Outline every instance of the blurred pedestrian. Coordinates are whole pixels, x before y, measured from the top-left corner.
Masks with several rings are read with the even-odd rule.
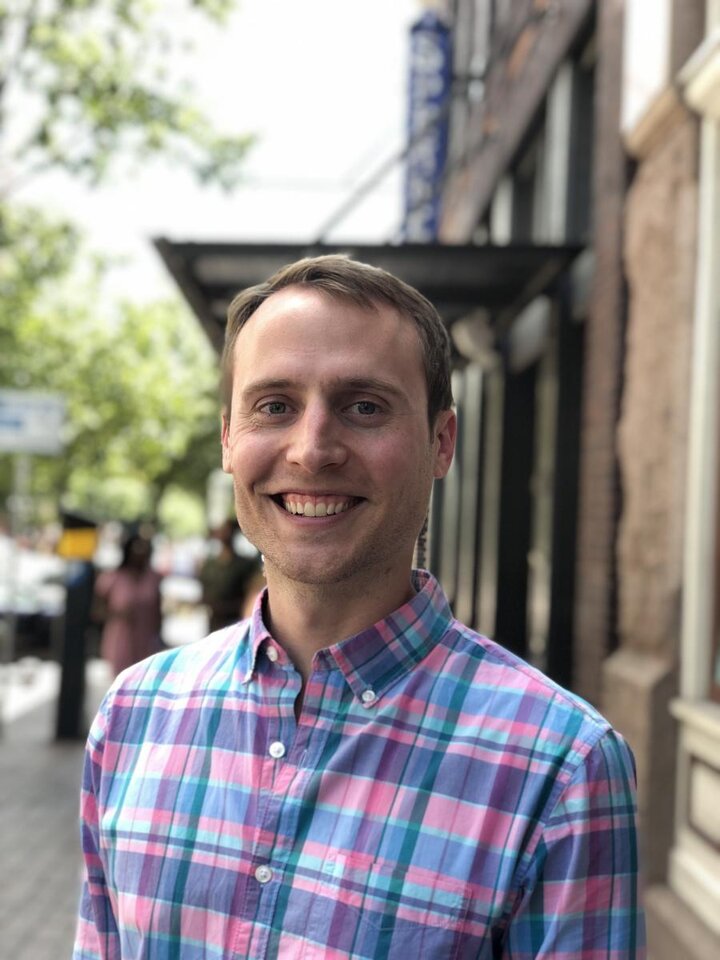
[[[209,609],[209,628],[212,632],[236,622],[242,618],[249,586],[252,582],[256,582],[261,570],[259,555],[252,556],[240,555],[235,551],[234,540],[239,527],[229,519],[210,533],[213,550],[203,563],[198,576],[202,585],[202,601]]]
[[[116,570],[100,573],[95,586],[95,616],[102,621],[101,656],[109,662],[115,676],[131,665],[159,651],[161,647],[161,618],[160,575],[151,568],[152,545],[148,539],[138,534],[133,534],[125,541],[121,563]]]

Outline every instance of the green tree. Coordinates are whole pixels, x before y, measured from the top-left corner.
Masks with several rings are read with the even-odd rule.
[[[197,324],[178,301],[141,304],[122,302],[101,308],[102,264],[80,280],[75,273],[62,277],[66,228],[39,224],[33,214],[32,251],[27,251],[28,268],[22,273],[23,255],[0,263],[0,382],[11,387],[57,391],[65,397],[67,406],[66,448],[63,457],[35,459],[35,494],[56,499],[63,492],[65,505],[90,511],[99,516],[127,518],[152,515],[165,488],[170,484],[202,496],[207,473],[219,464],[219,439],[216,358]],[[0,474],[0,486],[6,494],[10,483],[8,457]],[[42,265],[56,269],[52,280],[41,276]]]
[[[189,0],[182,4],[161,0],[0,0],[0,167],[4,172],[0,192],[6,196],[30,177],[48,169],[61,168],[97,183],[106,176],[114,158],[131,155],[143,159],[160,154],[189,167],[202,181],[213,181],[228,187],[237,181],[251,137],[217,131],[199,108],[190,85],[170,67],[189,40],[178,34],[177,15],[183,11],[222,24],[233,6],[233,0]]]
[[[116,159],[162,156],[190,169],[201,180],[229,188],[239,177],[251,137],[216,130],[199,108],[190,84],[182,81],[176,66],[188,41],[177,29],[178,13],[223,24],[234,3],[227,0],[0,0],[0,386],[57,390],[66,396],[68,407],[67,449],[62,459],[37,458],[34,471],[34,492],[104,516],[135,517],[153,513],[164,489],[171,483],[187,494],[201,494],[208,470],[217,465],[217,409],[213,355],[196,325],[179,302],[140,305],[123,303],[101,310],[103,261],[82,250],[77,228],[13,204],[14,192],[31,178],[49,169],[62,169],[95,185],[108,176]],[[0,456],[0,497],[10,492],[9,458]]]

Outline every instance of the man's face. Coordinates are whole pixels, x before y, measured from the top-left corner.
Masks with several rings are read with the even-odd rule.
[[[247,537],[263,552],[270,582],[275,575],[307,584],[328,584],[382,577],[407,577],[415,540],[425,516],[433,478],[446,475],[454,447],[455,417],[450,411],[441,412],[432,432],[427,421],[427,395],[419,338],[412,322],[384,305],[370,310],[297,285],[278,292],[262,304],[240,332],[235,349],[231,416],[222,422],[223,469],[233,475],[238,520]]]

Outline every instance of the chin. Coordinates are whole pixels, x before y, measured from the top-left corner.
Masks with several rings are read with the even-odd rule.
[[[369,570],[369,565],[358,557],[329,557],[325,554],[320,556],[294,556],[282,555],[277,557],[266,551],[264,555],[266,568],[273,568],[282,579],[293,581],[300,584],[320,586],[329,586],[351,581]]]

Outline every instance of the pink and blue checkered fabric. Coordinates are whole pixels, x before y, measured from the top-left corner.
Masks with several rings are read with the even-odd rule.
[[[298,723],[293,712],[301,678],[263,624],[261,604],[250,619],[190,646],[158,654],[122,674],[104,701],[88,742],[82,797],[82,836],[86,871],[74,960],[276,960],[410,960],[531,960],[627,960],[644,956],[644,926],[639,905],[633,762],[627,746],[597,712],[509,653],[454,620],[438,582],[424,572],[415,573],[417,595],[386,620],[317,654]]]

